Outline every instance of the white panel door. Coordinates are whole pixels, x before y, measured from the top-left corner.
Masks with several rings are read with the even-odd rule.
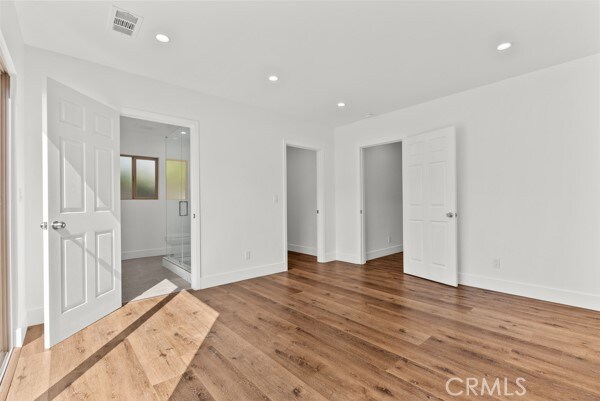
[[[457,258],[457,226],[456,151],[455,130],[451,127],[409,137],[403,141],[403,203],[404,225],[403,233],[404,251],[404,273],[454,286],[458,285]]]
[[[119,116],[116,111],[53,80],[48,79],[46,105],[46,122],[44,136],[44,219],[48,224],[44,234],[45,347],[50,347],[120,307],[122,302],[121,297],[119,149],[120,145]]]

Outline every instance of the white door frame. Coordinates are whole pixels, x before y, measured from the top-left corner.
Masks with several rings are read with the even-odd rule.
[[[366,264],[367,260],[366,239],[365,208],[365,189],[364,166],[364,153],[365,149],[378,146],[402,142],[402,139],[406,137],[406,135],[402,135],[395,139],[389,138],[376,140],[376,142],[370,142],[361,143],[358,148],[359,168],[359,224],[358,226],[360,230],[359,236],[360,240],[360,265]],[[402,180],[403,191],[405,183]]]
[[[0,58],[10,79],[10,92],[9,129],[7,133],[7,158],[6,162],[9,169],[7,180],[6,207],[7,211],[8,253],[8,303],[9,317],[8,321],[10,350],[6,355],[10,357],[14,347],[20,347],[24,340],[26,327],[19,327],[18,318],[18,295],[16,290],[18,286],[17,273],[14,268],[20,261],[23,255],[18,253],[19,249],[17,242],[16,227],[25,225],[19,224],[24,213],[21,206],[16,200],[16,182],[21,178],[18,166],[19,161],[16,157],[17,133],[13,123],[16,119],[17,97],[17,86],[23,82],[18,81],[17,71],[4,37],[0,31]]]
[[[201,280],[202,282],[201,243],[202,239],[201,234],[201,223],[202,219],[200,199],[200,151],[199,124],[197,121],[129,108],[121,108],[119,111],[121,116],[185,127],[190,128],[190,175],[191,213],[192,217],[191,228],[191,287],[196,290],[202,288]]]
[[[359,240],[360,250],[359,259],[361,264],[366,264],[365,230],[364,217],[364,181],[363,150],[370,147],[400,142],[413,135],[417,135],[422,133],[435,131],[447,128],[455,128],[452,126],[446,126],[448,127],[434,128],[427,130],[409,134],[405,133],[400,133],[385,137],[366,140],[359,143],[357,148],[358,166],[359,185],[357,197],[357,204],[359,205],[358,222],[358,230],[357,235]],[[404,191],[406,183],[403,181],[402,186]],[[407,223],[403,218],[403,225]]]
[[[284,261],[286,269],[288,268],[288,251],[287,228],[287,148],[291,147],[314,151],[316,152],[317,188],[317,255],[317,261],[321,263],[326,262],[325,257],[325,229],[324,224],[326,211],[324,209],[324,170],[323,165],[324,161],[323,148],[312,146],[313,145],[300,142],[283,140],[283,145],[283,237]]]

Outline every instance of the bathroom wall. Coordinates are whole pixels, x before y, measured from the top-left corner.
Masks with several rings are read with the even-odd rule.
[[[121,129],[121,154],[154,157],[159,157],[159,200],[121,200],[122,228],[122,259],[128,259],[161,255],[165,255],[166,208],[165,167],[165,141],[164,137],[146,132]]]

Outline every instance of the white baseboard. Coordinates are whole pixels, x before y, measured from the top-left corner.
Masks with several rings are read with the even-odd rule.
[[[310,255],[315,256],[317,256],[317,250],[316,248],[308,247],[300,245],[292,244],[288,244],[288,251],[296,252]]]
[[[325,254],[325,258],[322,262],[322,263],[326,263],[331,262],[336,260],[336,253],[334,252],[330,252]]]
[[[366,259],[370,260],[390,255],[404,251],[403,250],[403,244],[398,244],[400,245],[396,245],[385,248],[380,249],[367,252]]]
[[[24,343],[27,327],[19,327],[15,329],[13,342],[13,346],[16,347],[22,347]]]
[[[568,305],[593,310],[600,311],[600,296],[594,294],[584,293],[525,283],[505,280],[470,274],[459,273],[459,284],[525,297]]]
[[[126,260],[140,258],[158,256],[164,256],[166,250],[163,246],[163,248],[150,249],[142,250],[130,251],[126,251],[122,252],[121,257],[122,260]]]
[[[272,274],[283,272],[287,270],[284,262],[280,262],[274,264],[241,269],[230,272],[205,276],[201,278],[201,288],[207,288],[231,283]]]
[[[348,254],[337,252],[336,255],[336,260],[349,263],[356,264],[361,264],[360,255]]]
[[[27,327],[40,324],[44,324],[44,311],[43,307],[41,308],[31,309],[27,310]]]

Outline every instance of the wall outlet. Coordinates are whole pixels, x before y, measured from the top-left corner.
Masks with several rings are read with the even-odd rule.
[[[492,259],[492,268],[496,269],[500,269],[500,259],[496,258],[494,259]]]
[[[251,252],[248,250],[246,250],[244,255],[246,260],[250,260],[251,258]]]
[[[388,234],[387,239],[388,244],[391,244],[392,240],[391,239],[391,235],[389,235]]]
[[[273,198],[273,203],[277,204],[279,200],[278,195],[274,195]]]

